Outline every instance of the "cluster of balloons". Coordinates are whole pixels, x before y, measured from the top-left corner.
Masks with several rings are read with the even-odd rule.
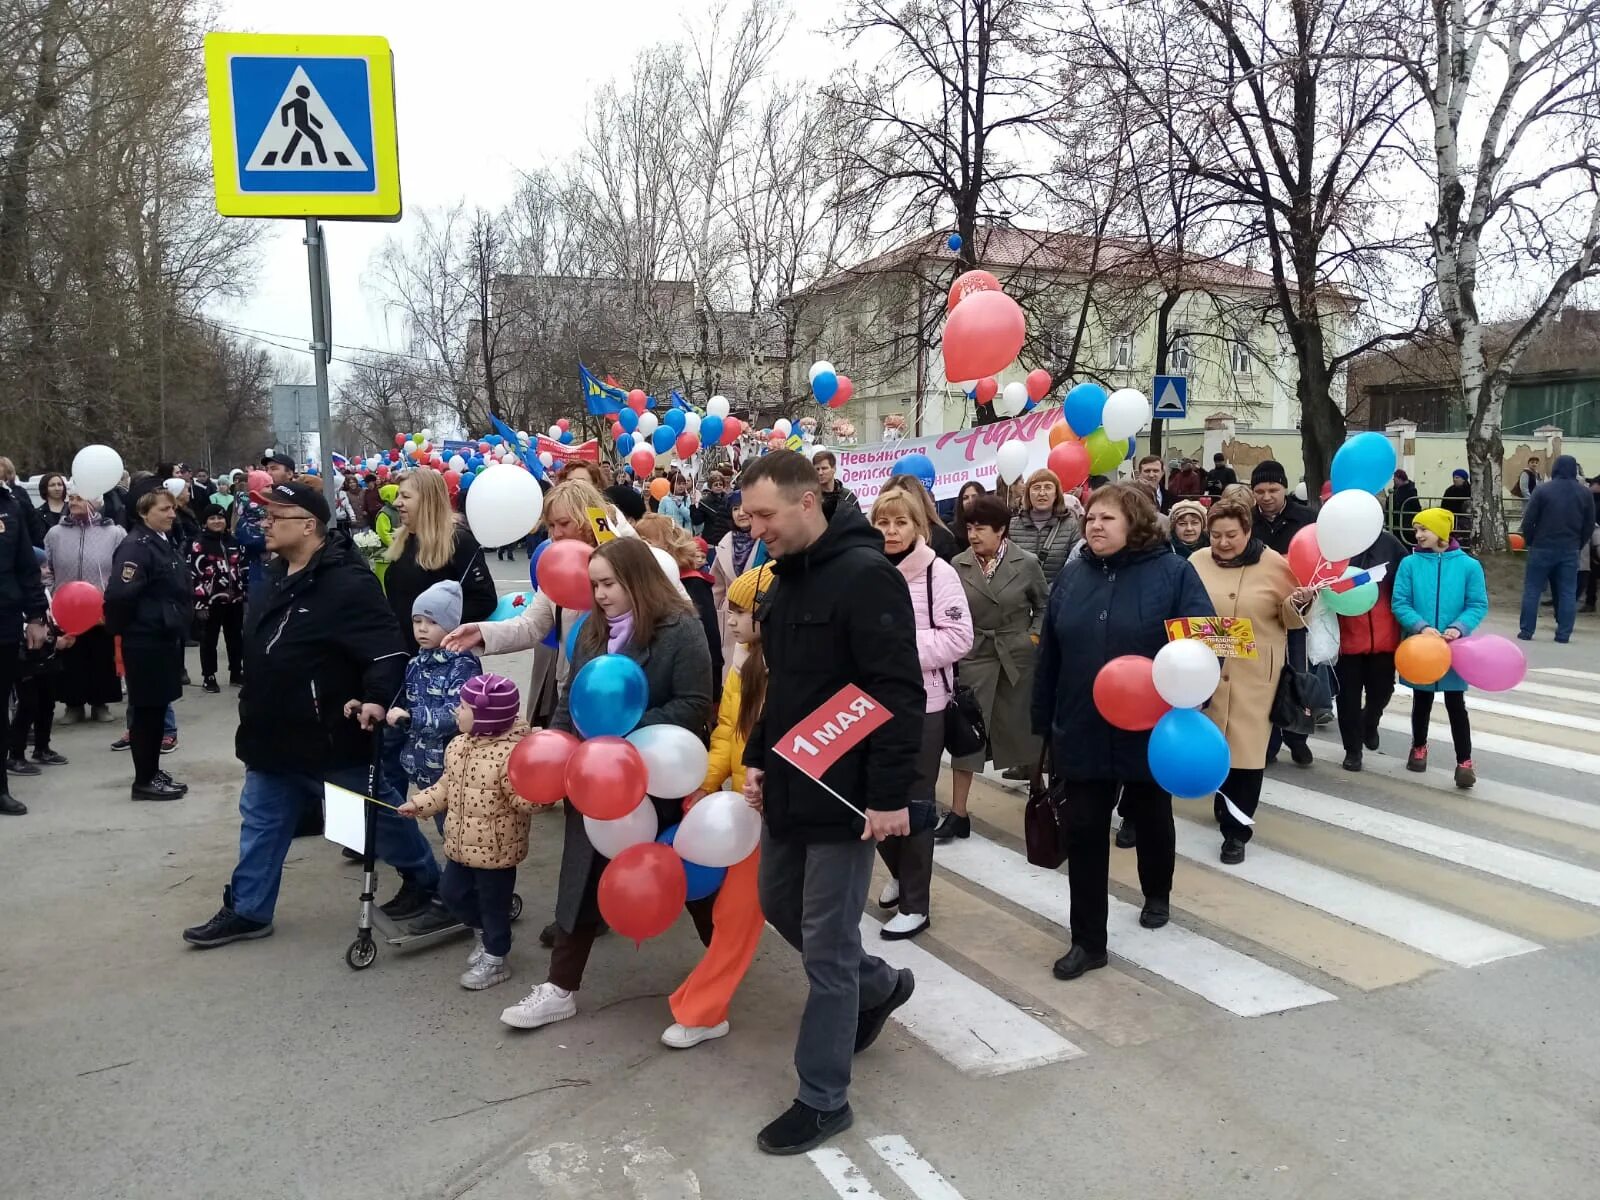
[[[853,383],[848,376],[839,373],[831,362],[823,360],[813,363],[809,371],[809,380],[814,399],[825,407],[836,409],[841,407],[853,397]]]
[[[1150,420],[1152,413],[1149,401],[1138,389],[1122,388],[1108,394],[1098,383],[1082,383],[1072,388],[1064,398],[1062,416],[1049,431],[1050,452],[1046,464],[1059,478],[1064,489],[1070,491],[1080,487],[1092,474],[1107,474],[1135,453],[1135,436]]]
[[[1394,448],[1382,433],[1363,432],[1348,440],[1335,454],[1330,474],[1331,494],[1324,500],[1315,523],[1299,531],[1292,540],[1287,558],[1300,584],[1320,588],[1330,582],[1362,573],[1348,564],[1350,559],[1373,546],[1384,526],[1384,511],[1376,495],[1389,485],[1397,463]],[[1324,603],[1339,615],[1356,616],[1371,610],[1379,598],[1379,586],[1374,582],[1337,593],[1323,589]]]
[[[1106,662],[1098,672],[1092,689],[1095,706],[1109,724],[1128,731],[1151,731],[1146,757],[1154,779],[1163,789],[1180,798],[1204,797],[1218,791],[1227,777],[1231,761],[1226,739],[1216,725],[1199,710],[1212,696],[1220,680],[1220,663],[1210,646],[1197,639],[1179,639],[1166,644],[1153,659],[1135,655],[1122,656]]]
[[[675,455],[678,460],[688,460],[704,446],[730,445],[745,432],[744,423],[730,415],[730,404],[726,397],[714,396],[707,402],[705,415],[675,406],[657,417],[655,400],[640,389],[632,389],[628,394],[625,407],[615,413],[606,414],[617,452],[636,477],[644,478]]]
[[[978,404],[992,405],[997,416],[1007,418],[1021,415],[1029,411],[1047,396],[1052,385],[1052,377],[1046,369],[1038,368],[1028,373],[1024,381],[1013,381],[1001,387],[994,377],[985,377],[960,386]]]
[[[1521,683],[1527,672],[1527,663],[1523,652],[1510,640],[1498,635],[1475,635],[1450,641],[1435,633],[1421,633],[1406,638],[1398,645],[1395,656],[1396,668],[1403,680],[1420,685],[1430,685],[1440,682],[1452,669],[1469,686],[1492,692],[1509,690]]]

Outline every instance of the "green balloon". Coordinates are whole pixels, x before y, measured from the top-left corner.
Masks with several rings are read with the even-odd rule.
[[[1367,583],[1345,592],[1339,593],[1329,590],[1324,593],[1327,605],[1336,614],[1344,616],[1357,616],[1366,614],[1377,604],[1381,592],[1377,583]]]
[[[1127,446],[1126,441],[1114,441],[1108,438],[1103,427],[1093,431],[1083,442],[1089,454],[1091,472],[1100,475],[1109,474],[1123,461]]]

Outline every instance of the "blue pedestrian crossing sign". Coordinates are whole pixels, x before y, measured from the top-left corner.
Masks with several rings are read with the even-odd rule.
[[[396,220],[402,215],[391,50],[383,37],[209,33],[204,42],[217,210],[225,216],[296,217]]]
[[[1157,419],[1170,419],[1187,417],[1187,378],[1180,375],[1156,375],[1152,381],[1153,416]]]

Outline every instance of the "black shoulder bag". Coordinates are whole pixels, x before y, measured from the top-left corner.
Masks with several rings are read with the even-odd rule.
[[[981,706],[971,688],[960,683],[958,673],[953,683],[944,668],[940,668],[940,674],[949,693],[945,710],[945,747],[952,757],[962,757],[986,748],[988,743],[987,729]],[[939,628],[935,615],[931,582],[932,568],[930,563],[925,576],[929,619],[931,628]]]
[[[1050,871],[1059,868],[1066,858],[1067,841],[1064,826],[1065,787],[1060,781],[1047,786],[1045,776],[1049,753],[1048,735],[1030,782],[1028,799],[1025,808],[1025,844],[1027,862]]]

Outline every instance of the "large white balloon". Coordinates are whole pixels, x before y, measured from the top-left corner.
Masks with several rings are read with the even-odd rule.
[[[673,846],[685,861],[708,867],[730,867],[744,860],[758,847],[761,834],[761,818],[740,793],[721,791],[705,796],[684,816]]]
[[[1026,470],[1029,458],[1029,451],[1027,445],[1019,440],[1014,439],[1003,444],[996,455],[997,477],[1004,483],[1011,483],[1022,478]]]
[[[585,830],[596,851],[605,858],[614,858],[629,847],[654,841],[658,831],[658,818],[653,804],[647,795],[627,816],[611,820],[597,820],[586,815],[583,819]]]
[[[1105,402],[1102,415],[1102,422],[1106,437],[1114,442],[1136,435],[1151,418],[1151,407],[1143,394],[1132,388],[1123,388],[1112,392]]]
[[[1220,680],[1220,663],[1213,650],[1199,639],[1179,639],[1164,646],[1154,657],[1152,673],[1155,689],[1166,702],[1176,708],[1198,708],[1211,698]]]
[[[792,433],[792,423],[786,418],[778,418],[773,425],[773,429],[775,433],[786,438]]]
[[[1014,381],[1005,385],[996,399],[994,406],[997,415],[1008,417],[1018,415],[1025,406],[1028,398],[1025,383]]]
[[[685,413],[685,423],[684,432],[698,435],[700,428],[702,419],[699,414],[692,412]]]
[[[504,463],[496,463],[475,477],[466,498],[465,511],[469,527],[480,544],[487,547],[499,547],[519,541],[537,525],[542,511],[543,496],[538,483],[527,470]]]
[[[1322,506],[1315,524],[1317,543],[1322,556],[1329,561],[1345,560],[1363,552],[1373,545],[1383,528],[1384,516],[1382,505],[1373,494],[1355,489],[1349,489],[1332,495]]]
[[[549,468],[553,467],[554,457],[553,452],[547,451],[543,451],[538,456],[539,460],[544,467]]]
[[[679,726],[662,724],[639,727],[626,736],[639,752],[647,768],[649,795],[675,799],[689,795],[703,784],[709,756],[706,746],[690,731]]]
[[[553,439],[559,439],[561,432],[560,426],[553,424],[548,428],[548,436]]]
[[[731,406],[729,401],[725,396],[717,395],[710,398],[707,404],[707,414],[725,418],[729,415]]]
[[[659,420],[653,412],[647,410],[639,414],[636,431],[636,437],[650,438],[659,426]]]
[[[74,492],[84,497],[97,500],[118,485],[124,469],[123,461],[115,450],[106,445],[88,445],[79,450],[72,461],[71,476]]]
[[[808,382],[814,381],[818,374],[824,371],[837,373],[833,364],[825,360],[820,360],[813,363],[809,370],[808,378]]]

